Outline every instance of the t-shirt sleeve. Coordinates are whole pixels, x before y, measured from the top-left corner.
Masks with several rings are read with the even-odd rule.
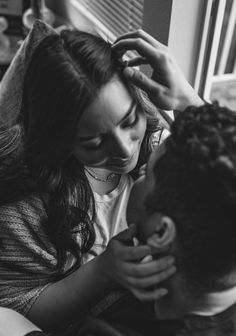
[[[42,291],[49,285],[54,282],[57,262],[55,249],[50,242],[47,233],[47,217],[43,202],[40,198],[33,197],[23,201],[19,201],[9,205],[0,206],[0,306],[11,308],[19,312],[24,315],[26,315]]]

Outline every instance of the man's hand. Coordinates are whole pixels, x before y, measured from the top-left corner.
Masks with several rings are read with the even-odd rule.
[[[123,55],[127,50],[134,50],[138,52],[140,56],[136,57],[128,62],[128,67],[124,70],[124,74],[131,82],[145,91],[146,91],[151,101],[159,108],[166,110],[177,110],[181,111],[190,105],[198,106],[203,104],[203,102],[187,81],[171,55],[167,47],[156,40],[151,36],[142,30],[140,30],[120,36],[111,48],[119,52]],[[147,77],[145,74],[138,70],[133,68],[133,66],[138,66],[144,64],[148,64],[152,67],[153,71],[151,78]]]

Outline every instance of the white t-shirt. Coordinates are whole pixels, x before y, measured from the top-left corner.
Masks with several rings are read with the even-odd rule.
[[[126,174],[121,176],[118,186],[112,191],[108,194],[100,195],[94,192],[95,203],[96,209],[96,219],[94,224],[95,234],[96,238],[93,246],[88,253],[83,254],[82,259],[82,263],[86,263],[94,257],[102,253],[105,249],[108,243],[111,238],[127,228],[126,213],[126,209],[131,189],[133,184],[133,180],[130,175]]]

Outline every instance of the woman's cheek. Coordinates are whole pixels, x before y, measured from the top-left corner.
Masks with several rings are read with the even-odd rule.
[[[78,149],[74,151],[74,156],[84,165],[94,165],[99,166],[103,164],[107,161],[107,157],[101,152],[95,152],[87,151],[83,149]]]

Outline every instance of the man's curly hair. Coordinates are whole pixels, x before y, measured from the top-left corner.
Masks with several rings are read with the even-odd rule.
[[[169,216],[175,221],[177,229],[177,266],[197,294],[196,289],[203,292],[207,291],[222,290],[236,285],[236,113],[216,104],[207,104],[200,107],[188,107],[184,112],[179,114],[172,126],[172,134],[166,141],[164,153],[154,165],[154,173],[156,182],[153,191],[146,200],[147,211],[151,213],[158,211]]]

